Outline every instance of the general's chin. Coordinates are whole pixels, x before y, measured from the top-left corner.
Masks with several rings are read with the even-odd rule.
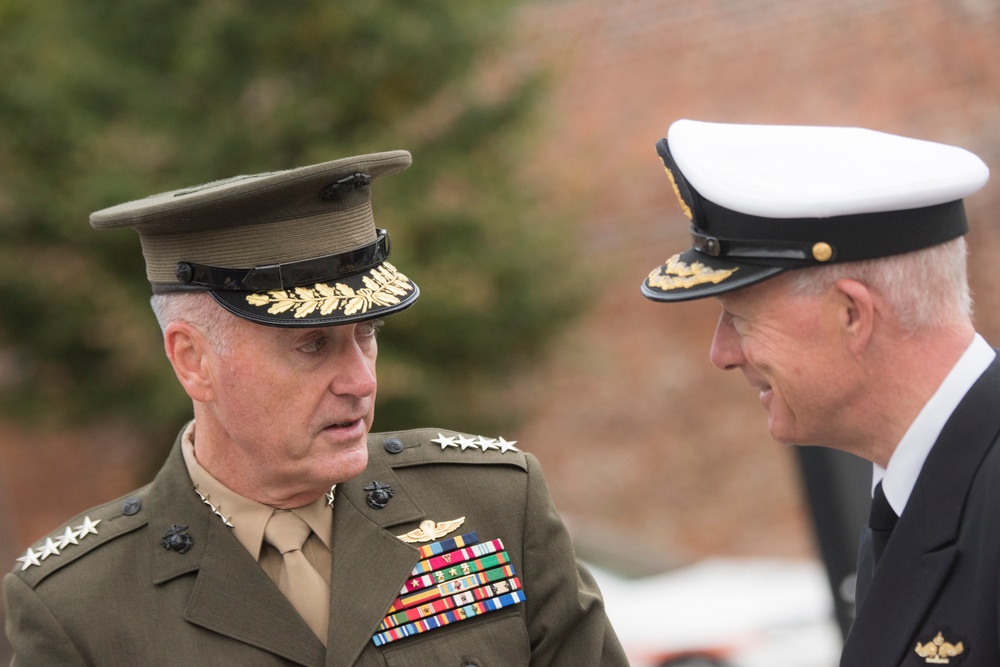
[[[345,482],[362,474],[367,467],[368,457],[367,441],[366,440],[345,451],[340,451],[324,465],[330,468],[331,484]]]

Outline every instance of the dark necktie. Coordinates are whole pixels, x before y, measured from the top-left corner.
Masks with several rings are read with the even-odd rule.
[[[859,557],[857,571],[855,605],[858,610],[864,601],[874,576],[875,568],[883,553],[897,519],[883,492],[880,481],[875,490],[871,507],[869,523],[862,532],[859,548]]]
[[[885,549],[898,518],[887,500],[882,488],[882,484],[880,481],[876,486],[874,493],[869,521],[869,526],[872,532],[872,544],[874,563],[876,568]]]

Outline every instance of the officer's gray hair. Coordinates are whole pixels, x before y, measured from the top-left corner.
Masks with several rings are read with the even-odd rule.
[[[970,321],[972,313],[972,301],[967,278],[967,246],[964,236],[951,241],[918,251],[877,259],[843,263],[794,271],[791,285],[798,294],[818,293],[841,278],[855,279],[882,295],[897,316],[900,324],[909,334],[921,333]]]
[[[161,329],[165,331],[168,325],[175,321],[185,321],[192,325],[204,335],[217,353],[224,354],[229,353],[232,336],[234,316],[220,306],[207,292],[196,291],[152,295],[151,305]]]

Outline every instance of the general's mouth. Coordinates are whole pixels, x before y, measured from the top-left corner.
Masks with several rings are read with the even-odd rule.
[[[360,418],[330,424],[325,427],[327,429],[340,429],[351,428],[357,426],[363,420]]]

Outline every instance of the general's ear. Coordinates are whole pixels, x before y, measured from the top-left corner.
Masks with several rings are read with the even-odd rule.
[[[176,321],[169,324],[164,331],[164,341],[165,351],[179,381],[189,396],[196,401],[209,403],[215,396],[208,364],[213,351],[208,341],[203,334],[190,324],[183,321]]]
[[[860,355],[865,351],[874,331],[876,314],[876,307],[875,296],[867,286],[853,279],[844,278],[837,281],[834,285],[838,299],[838,319],[845,341],[853,353]]]

